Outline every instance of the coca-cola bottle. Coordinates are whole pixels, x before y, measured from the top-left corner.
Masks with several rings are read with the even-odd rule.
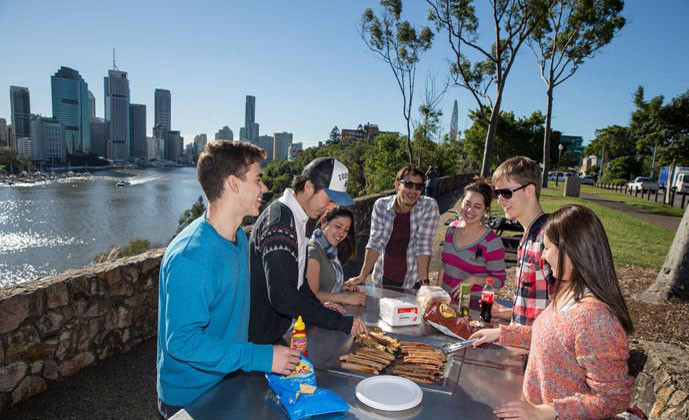
[[[491,278],[487,278],[481,294],[481,311],[480,316],[483,321],[487,323],[491,322],[491,311],[494,298],[493,279]]]

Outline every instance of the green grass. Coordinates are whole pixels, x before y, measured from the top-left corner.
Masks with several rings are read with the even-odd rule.
[[[545,212],[551,213],[567,204],[578,204],[588,207],[597,214],[606,230],[616,265],[631,265],[644,267],[661,268],[674,237],[674,232],[670,231],[659,226],[648,223],[619,211],[610,209],[591,201],[580,198],[562,197],[562,187],[556,189],[552,187],[541,191],[541,204]],[[495,214],[505,216],[501,208],[496,202],[493,207]]]
[[[593,194],[603,199],[621,202],[634,207],[641,211],[644,211],[660,215],[682,217],[684,212],[682,209],[663,204],[660,202],[657,203],[651,200],[644,199],[631,195],[627,195],[623,193],[603,189],[592,186],[583,185],[581,189],[581,193]],[[658,200],[662,202],[662,198],[659,195]]]

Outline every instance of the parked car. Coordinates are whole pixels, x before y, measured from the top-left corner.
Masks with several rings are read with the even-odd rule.
[[[589,176],[585,176],[581,178],[581,180],[582,184],[587,185],[595,185],[595,180],[593,177]]]
[[[628,188],[632,191],[640,191],[642,192],[650,190],[651,191],[656,191],[658,188],[658,184],[652,178],[648,177],[640,177],[635,178],[632,182],[628,183]]]

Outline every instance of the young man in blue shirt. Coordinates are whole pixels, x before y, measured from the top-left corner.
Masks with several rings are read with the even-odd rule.
[[[287,374],[294,369],[300,356],[298,350],[276,345],[261,345],[248,342],[248,331],[250,311],[250,288],[247,237],[240,225],[245,215],[258,216],[263,193],[268,190],[262,181],[262,172],[258,163],[266,157],[264,151],[246,142],[217,141],[207,145],[197,163],[197,176],[209,203],[208,211],[185,228],[169,245],[162,260],[159,282],[159,314],[158,327],[157,386],[159,411],[163,417],[168,418],[222,380],[227,374],[238,370],[272,372]]]

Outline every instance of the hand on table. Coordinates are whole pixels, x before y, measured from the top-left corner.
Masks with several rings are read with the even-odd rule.
[[[511,320],[512,314],[512,309],[505,306],[494,300],[491,311],[493,317],[505,320]]]
[[[346,295],[345,294],[344,298],[347,304],[354,305],[364,305],[366,301],[366,294],[364,293],[350,293]]]
[[[331,302],[325,302],[323,305],[324,307],[333,311],[338,312],[343,315],[346,313],[346,312],[342,306],[338,304]]]
[[[354,336],[362,333],[367,334],[368,334],[368,330],[362,318],[360,317],[354,317],[351,330],[350,335]]]
[[[366,277],[367,276],[363,276],[359,275],[359,276],[352,277],[345,282],[343,286],[343,290],[349,290],[358,291],[358,285],[363,284],[365,283]]]
[[[494,411],[494,414],[498,417],[502,419],[527,420],[551,420],[555,418],[554,408],[551,404],[532,405],[525,401],[514,401],[499,405]]]
[[[494,328],[492,329],[482,329],[476,332],[469,337],[470,340],[476,338],[480,339],[472,344],[473,347],[477,347],[485,343],[491,343],[497,341],[499,338],[500,328]]]
[[[291,373],[295,368],[299,361],[301,354],[299,350],[283,346],[275,345],[273,347],[273,354],[271,372],[284,375]]]

